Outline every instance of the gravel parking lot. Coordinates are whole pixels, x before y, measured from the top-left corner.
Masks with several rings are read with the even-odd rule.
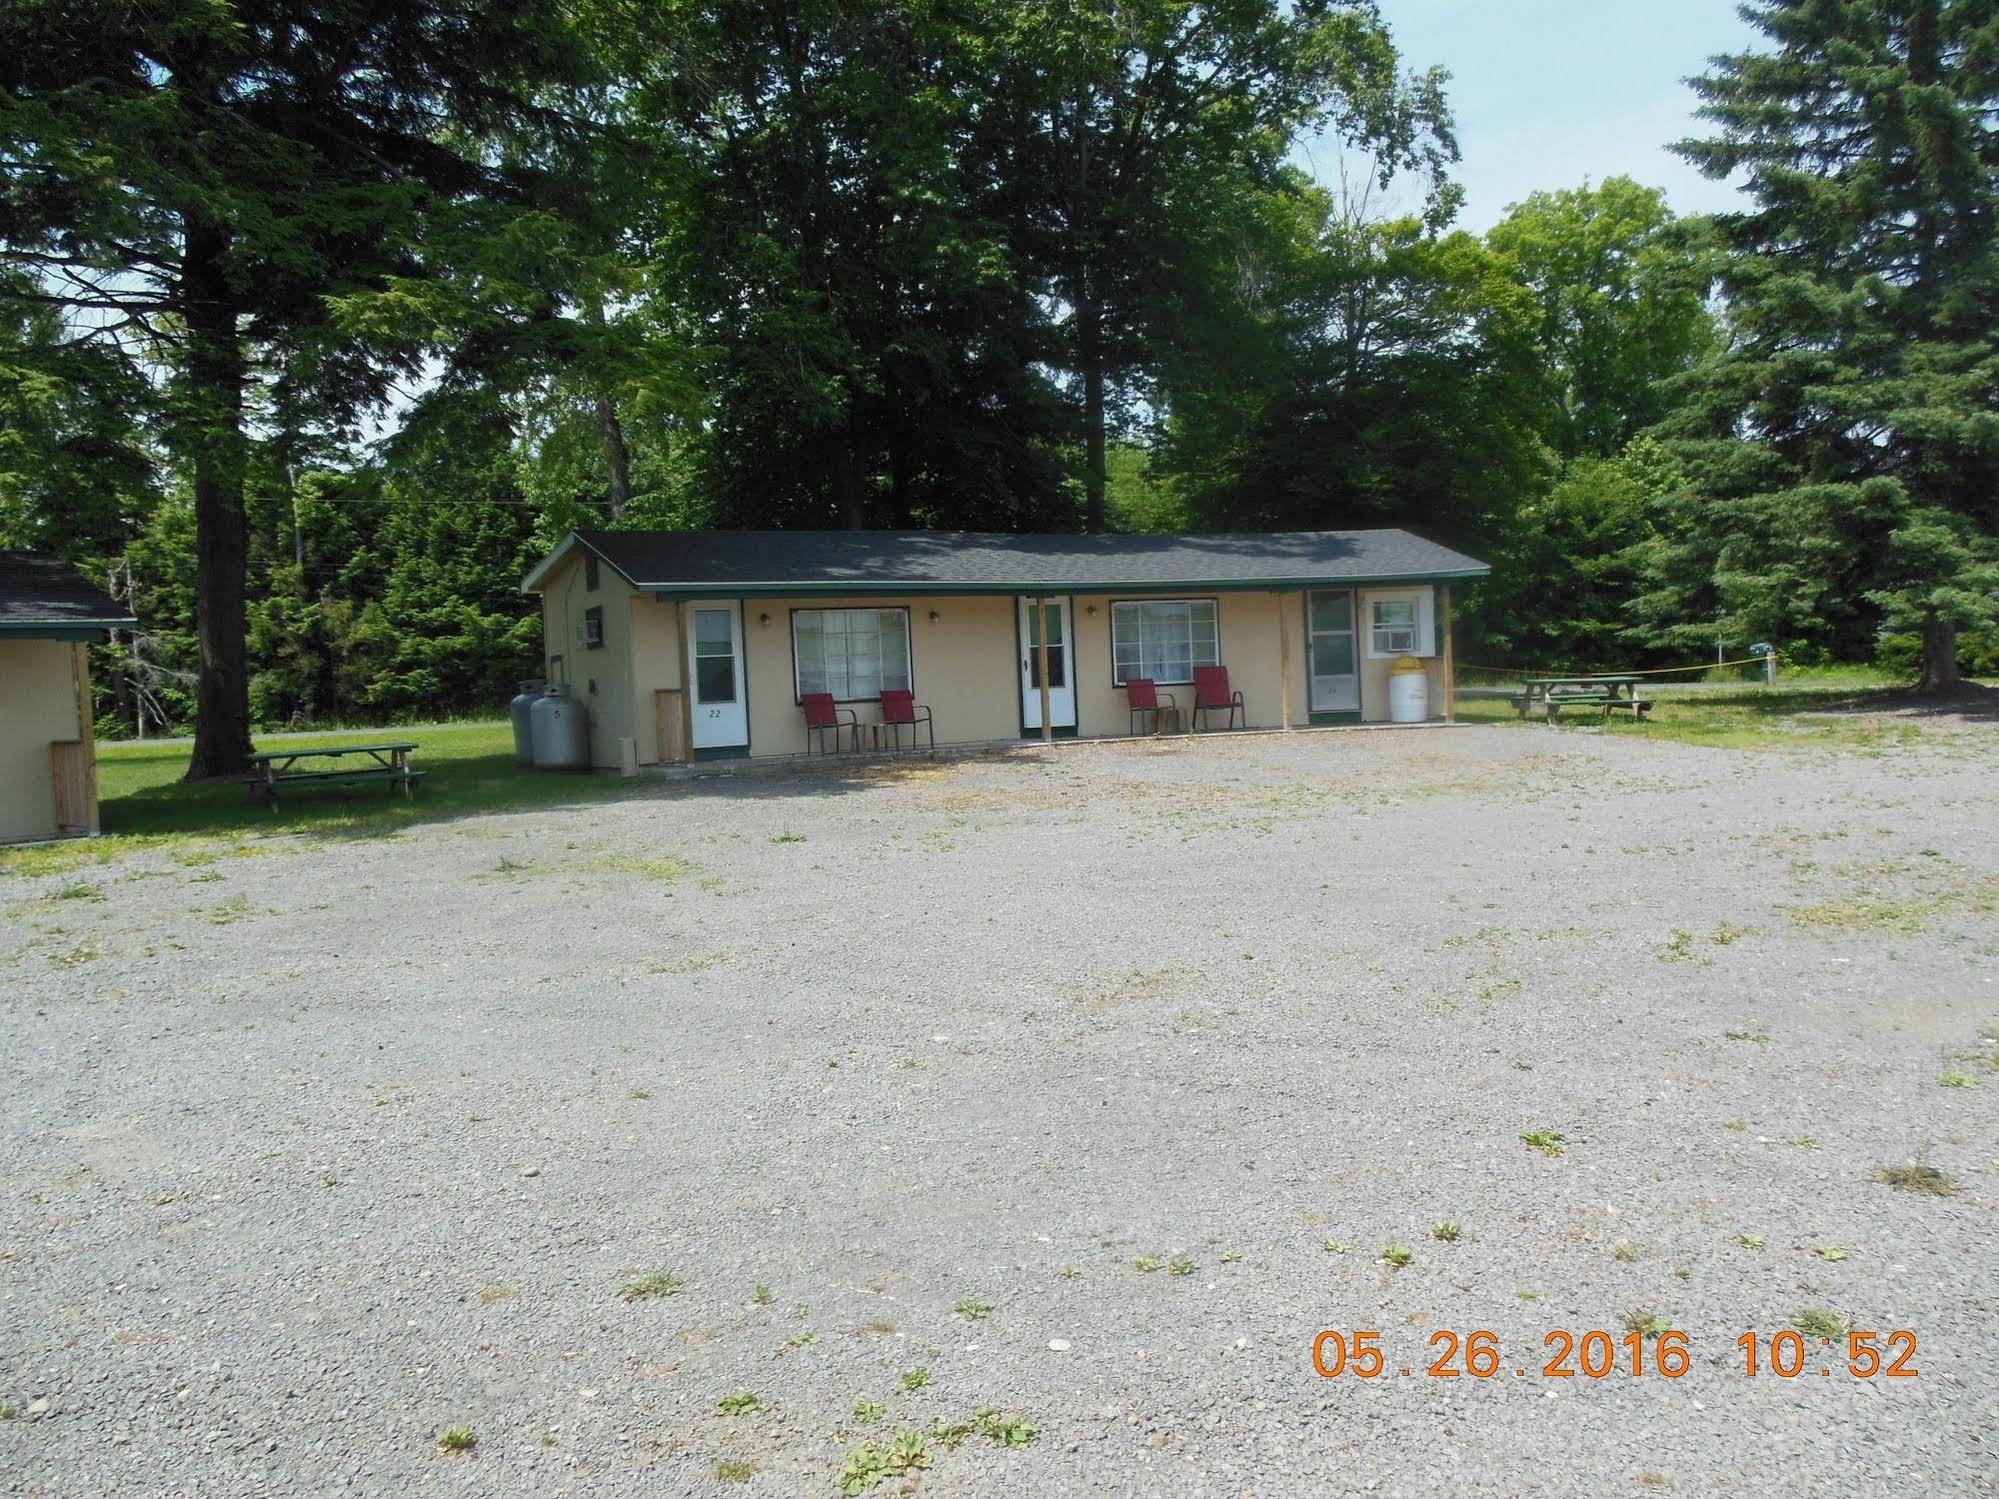
[[[614,1493],[832,1495],[879,1478],[881,1495],[1082,1495],[1978,1493],[1999,1488],[1999,728],[1943,720],[1835,749],[1732,751],[1536,727],[1244,737],[653,783],[627,799],[430,823],[388,838],[168,842],[62,872],[0,875],[7,1162],[0,1306],[0,1482],[23,1494]],[[1915,1379],[1849,1373],[1847,1325],[1916,1333]],[[1380,1377],[1314,1373],[1320,1330],[1379,1332]],[[1685,1332],[1692,1366],[1678,1379],[1628,1369],[1627,1328]],[[1551,1330],[1613,1337],[1616,1373],[1547,1375]],[[1431,1362],[1477,1329],[1498,1335],[1494,1376],[1432,1376]],[[1797,1378],[1771,1373],[1768,1338],[1799,1321],[1812,1331]],[[1736,1339],[1764,1335],[1754,1378]]]

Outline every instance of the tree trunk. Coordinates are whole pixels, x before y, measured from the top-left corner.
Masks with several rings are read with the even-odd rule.
[[[1957,625],[1955,621],[1932,617],[1923,629],[1921,675],[1917,690],[1928,693],[1949,693],[1959,690],[1961,682],[1957,658]]]
[[[595,397],[595,407],[609,475],[608,498],[608,518],[614,526],[622,517],[630,498],[630,453],[621,424],[612,401],[607,396],[600,394]]]
[[[244,499],[243,406],[245,375],[235,301],[224,270],[230,235],[219,227],[190,221],[184,238],[181,291],[186,328],[187,444],[192,459],[197,561],[196,625],[199,654],[194,742],[187,779],[200,780],[238,775],[246,770],[251,747],[248,718],[246,619],[247,526]]]
[[[853,442],[850,434],[842,433],[835,440],[835,488],[840,510],[842,527],[849,530],[866,530],[868,525],[867,500],[859,479],[853,453]]]
[[[1085,531],[1095,534],[1107,530],[1105,402],[1105,359],[1102,337],[1101,312],[1089,288],[1087,270],[1078,273],[1074,283],[1075,316],[1077,320],[1078,356],[1084,396],[1085,458]]]

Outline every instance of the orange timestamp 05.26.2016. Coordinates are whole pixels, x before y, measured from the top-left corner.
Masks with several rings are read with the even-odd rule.
[[[1427,1338],[1427,1352],[1411,1364],[1391,1364],[1379,1331],[1319,1331],[1311,1345],[1311,1365],[1319,1377],[1373,1379],[1386,1375],[1486,1379],[1501,1377],[1587,1378],[1636,1377],[1682,1378],[1693,1366],[1693,1343],[1687,1331],[1648,1328],[1617,1333],[1601,1329],[1548,1331],[1534,1359],[1509,1364],[1496,1331],[1439,1329]],[[1788,1329],[1769,1335],[1748,1331],[1733,1341],[1742,1358],[1734,1367],[1745,1376],[1789,1379],[1813,1373],[1828,1379],[1841,1372],[1852,1378],[1915,1377],[1918,1340],[1914,1331],[1847,1331],[1841,1339],[1815,1337]]]

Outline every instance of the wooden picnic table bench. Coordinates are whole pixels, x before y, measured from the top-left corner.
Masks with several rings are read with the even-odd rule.
[[[409,768],[409,754],[419,746],[413,741],[260,752],[249,757],[252,771],[242,778],[252,794],[268,800],[274,814],[278,811],[280,790],[308,785],[333,785],[350,786],[372,784],[400,785],[407,799],[425,773]],[[326,768],[299,769],[300,762],[331,761]]]
[[[1559,676],[1533,677],[1525,679],[1521,693],[1511,699],[1511,704],[1522,718],[1532,711],[1541,711],[1550,723],[1556,722],[1563,707],[1584,707],[1597,709],[1606,719],[1613,711],[1628,711],[1641,721],[1652,706],[1651,700],[1636,697],[1636,689],[1643,681],[1642,676],[1627,674],[1575,674]]]

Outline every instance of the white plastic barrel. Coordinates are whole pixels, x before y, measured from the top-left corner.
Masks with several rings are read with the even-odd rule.
[[[1428,673],[1423,661],[1413,656],[1403,656],[1394,661],[1389,670],[1389,712],[1391,722],[1399,724],[1425,722],[1428,716]]]

